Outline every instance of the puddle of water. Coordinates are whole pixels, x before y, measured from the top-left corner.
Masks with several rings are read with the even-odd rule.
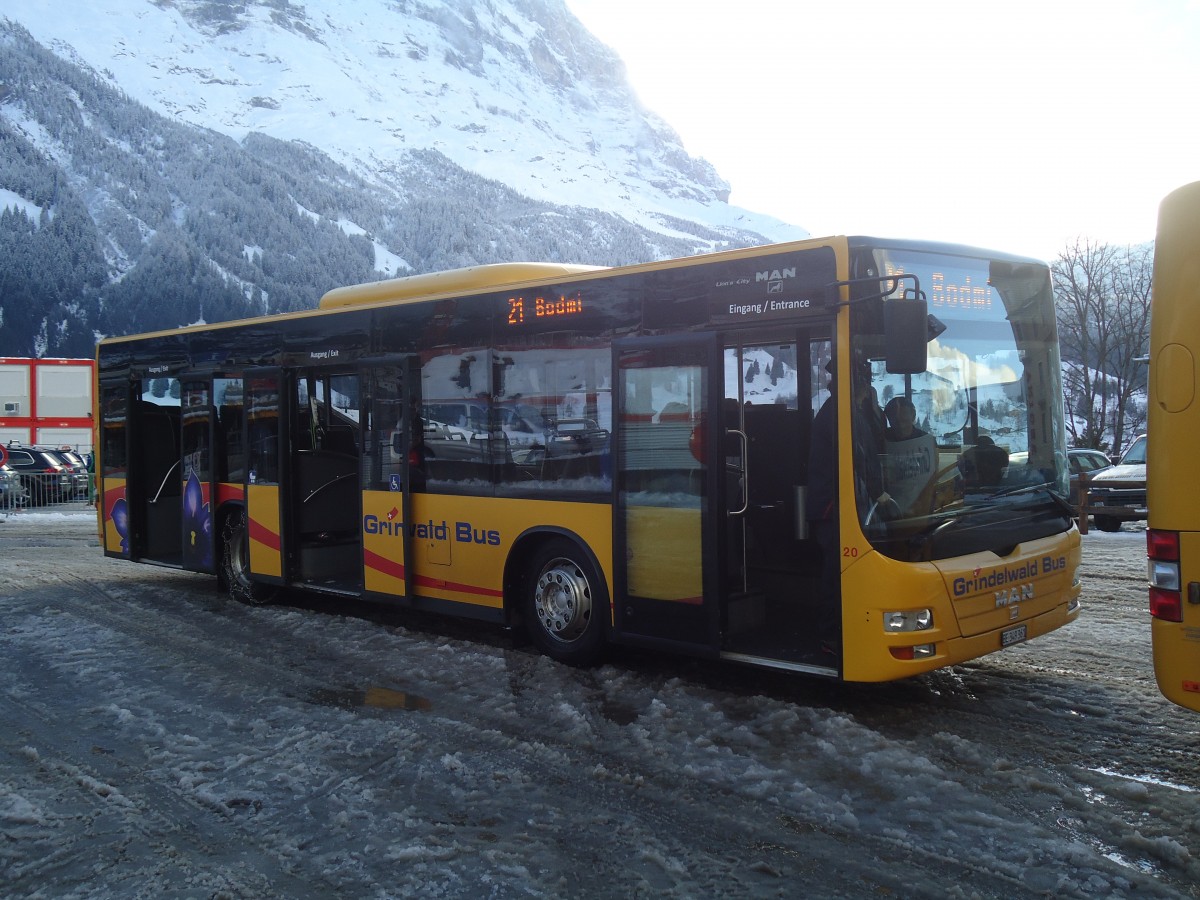
[[[363,690],[351,689],[343,690],[324,689],[315,691],[307,698],[312,702],[324,706],[331,706],[348,709],[363,708],[391,709],[409,711],[427,711],[432,709],[432,702],[426,698],[406,692],[380,687],[369,687]]]

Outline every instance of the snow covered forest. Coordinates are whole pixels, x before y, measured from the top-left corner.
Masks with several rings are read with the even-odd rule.
[[[253,134],[243,142],[166,120],[36,45],[14,25],[0,42],[0,79],[6,99],[19,92],[40,126],[71,151],[67,161],[44,154],[0,116],[0,187],[37,205],[35,209],[9,202],[0,213],[0,285],[4,299],[0,356],[91,356],[96,333],[120,334],[311,308],[326,290],[383,276],[529,258],[601,264],[629,263],[663,251],[689,253],[693,243],[651,247],[641,231],[606,214],[563,217],[499,184],[470,175],[431,149],[414,155],[422,167],[408,173],[408,197],[387,196],[312,148]],[[377,242],[398,258],[391,273],[377,270]],[[79,116],[79,98],[95,118]],[[84,191],[107,193],[100,204]]]
[[[533,200],[502,183],[470,173],[435,148],[413,148],[388,185],[356,174],[313,145],[252,132],[240,140],[168,118],[134,100],[97,75],[41,46],[19,23],[0,22],[0,356],[91,356],[96,334],[115,335],[315,307],[320,295],[334,287],[392,276],[489,263],[531,260],[611,265],[691,254],[704,247],[766,243],[764,235],[681,222],[674,236],[642,227],[606,211]]]

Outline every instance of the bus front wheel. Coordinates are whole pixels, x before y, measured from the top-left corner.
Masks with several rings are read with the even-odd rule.
[[[226,520],[223,532],[224,551],[222,557],[222,579],[227,585],[232,599],[251,605],[263,605],[272,601],[277,593],[276,587],[254,582],[250,574],[246,511],[240,510],[231,514]]]
[[[541,652],[556,660],[570,665],[585,666],[598,661],[604,646],[604,620],[608,613],[607,591],[601,578],[585,554],[573,543],[564,539],[556,539],[544,545],[529,562],[530,579],[523,589],[524,620],[531,639]]]

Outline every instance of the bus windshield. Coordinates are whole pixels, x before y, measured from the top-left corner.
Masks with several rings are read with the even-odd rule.
[[[859,516],[867,536],[882,552],[901,559],[936,559],[980,550],[1009,548],[1021,541],[1061,531],[1070,512],[1061,391],[1051,389],[1061,373],[1049,270],[1043,265],[911,251],[874,250],[872,271],[884,275],[915,274],[927,299],[930,316],[927,370],[913,375],[890,374],[886,371],[882,305],[900,298],[866,299],[853,307],[852,425]]]

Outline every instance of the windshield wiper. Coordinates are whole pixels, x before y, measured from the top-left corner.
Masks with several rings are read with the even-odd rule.
[[[1074,517],[1075,512],[1068,502],[1064,497],[1053,490],[1056,482],[1043,482],[992,494],[989,499],[999,499],[1042,491],[1061,508],[1069,518]]]

